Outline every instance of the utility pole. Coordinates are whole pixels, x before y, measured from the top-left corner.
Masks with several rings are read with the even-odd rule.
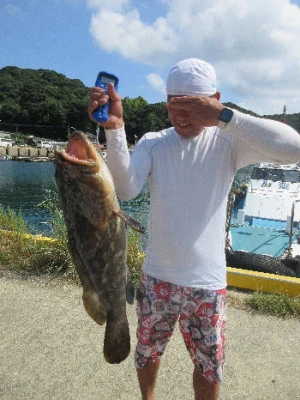
[[[286,108],[287,110],[286,105],[284,105],[283,110],[283,114],[281,120],[281,122],[285,123],[286,121]]]

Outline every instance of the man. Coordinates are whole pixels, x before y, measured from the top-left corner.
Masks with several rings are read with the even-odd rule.
[[[220,94],[216,89],[216,78],[214,69],[210,64],[198,59],[186,59],[176,64],[169,72],[166,89],[168,97],[167,108],[173,128],[145,134],[137,144],[131,158],[128,151],[125,134],[121,99],[110,83],[107,96],[100,88],[92,88],[89,112],[91,119],[93,110],[111,100],[109,121],[102,124],[106,131],[108,155],[108,164],[113,176],[118,196],[122,201],[136,197],[148,179],[150,187],[150,209],[148,229],[149,238],[137,302],[138,324],[137,332],[138,342],[135,355],[138,378],[143,399],[154,400],[154,390],[161,357],[170,338],[177,319],[187,348],[194,364],[193,383],[196,399],[217,399],[223,370],[225,334],[226,269],[225,256],[225,228],[227,197],[236,171],[243,166],[263,161],[278,162],[297,162],[300,158],[300,137],[295,130],[279,122],[256,118],[225,107],[220,101]]]

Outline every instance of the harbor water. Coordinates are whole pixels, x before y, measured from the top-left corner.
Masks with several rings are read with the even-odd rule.
[[[45,200],[51,196],[51,192],[56,192],[56,187],[54,177],[54,171],[55,167],[53,162],[36,162],[14,161],[2,161],[0,164],[0,206],[5,209],[10,208],[16,212],[20,212],[29,226],[30,232],[34,234],[41,234],[47,236],[52,236],[52,215],[42,204]],[[147,185],[144,189],[136,199],[129,201],[121,202],[121,207],[129,214],[135,218],[146,227],[149,207],[149,193]],[[251,167],[239,171],[236,177],[236,182],[241,182],[248,181],[252,169]]]
[[[49,210],[42,205],[44,201],[55,194],[56,190],[54,175],[55,167],[53,162],[36,162],[14,161],[2,161],[0,164],[0,206],[5,209],[9,208],[18,213],[21,212],[25,220],[28,224],[30,232],[34,234],[41,234],[47,236],[52,236],[52,223],[53,219]],[[147,188],[145,188],[141,194],[134,200],[121,203],[122,208],[128,213],[144,225],[146,224],[149,204],[149,197]]]

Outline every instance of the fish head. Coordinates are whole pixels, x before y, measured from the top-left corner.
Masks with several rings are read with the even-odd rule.
[[[116,201],[115,190],[113,180],[109,170],[102,156],[97,150],[84,133],[80,131],[75,131],[70,137],[66,149],[56,150],[55,165],[55,177],[65,216],[70,217],[75,213],[83,215],[86,218],[95,226],[102,226],[107,221],[116,205]]]
[[[56,163],[68,165],[69,168],[73,167],[69,172],[74,175],[78,174],[79,176],[84,173],[96,173],[100,171],[101,165],[104,160],[102,158],[94,146],[83,132],[79,131],[75,131],[70,137],[66,147],[66,149],[56,150]]]

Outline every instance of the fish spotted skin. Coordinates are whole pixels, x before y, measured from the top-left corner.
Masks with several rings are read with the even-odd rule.
[[[124,220],[117,215],[120,210],[111,175],[103,159],[92,144],[82,132],[74,132],[70,138],[66,150],[57,150],[56,155],[56,165],[55,174],[68,234],[68,243],[73,262],[81,281],[83,288],[83,304],[90,317],[96,322],[101,325],[106,322],[106,327],[103,352],[106,360],[110,363],[119,363],[126,359],[130,352],[130,338],[128,322],[126,312],[126,286],[127,276],[126,253],[126,229]]]

